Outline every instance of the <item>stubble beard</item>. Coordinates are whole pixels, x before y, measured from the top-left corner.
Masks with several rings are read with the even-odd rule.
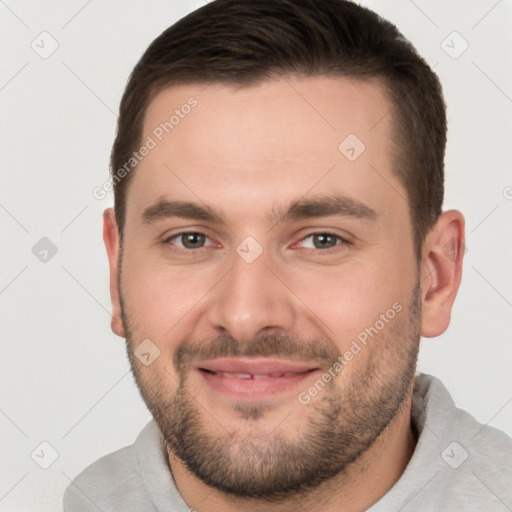
[[[194,344],[184,344],[176,351],[174,364],[178,371],[179,385],[173,397],[159,377],[143,375],[140,364],[133,352],[138,338],[130,331],[130,322],[121,293],[122,312],[126,330],[128,355],[140,393],[161,431],[168,449],[185,464],[194,475],[206,484],[232,496],[276,502],[292,498],[296,499],[345,471],[366,452],[399,414],[409,397],[415,373],[419,346],[421,315],[421,299],[418,285],[413,293],[408,307],[373,340],[367,344],[380,344],[379,349],[368,345],[364,350],[372,350],[365,369],[340,387],[330,386],[324,389],[321,398],[305,406],[304,413],[307,417],[302,433],[291,440],[282,435],[279,428],[263,436],[240,436],[219,428],[215,434],[207,427],[215,421],[187,390],[188,368],[184,361],[194,353]],[[287,338],[265,337],[243,347],[235,339],[223,337],[213,341],[213,352],[217,357],[233,355],[271,355],[278,356],[289,355],[293,341]],[[265,405],[242,403],[234,406],[240,417],[256,424],[265,417]],[[333,355],[332,343],[322,340],[315,344],[304,345],[327,359]],[[344,369],[336,379],[344,379]],[[218,418],[218,423],[223,424],[222,418]]]

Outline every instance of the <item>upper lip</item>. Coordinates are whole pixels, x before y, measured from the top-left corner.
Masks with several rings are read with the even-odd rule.
[[[269,358],[220,358],[216,359],[201,362],[196,362],[193,366],[201,370],[206,370],[217,373],[222,372],[241,374],[262,375],[273,374],[296,373],[301,373],[317,369],[317,365],[306,362],[301,362],[287,361]]]

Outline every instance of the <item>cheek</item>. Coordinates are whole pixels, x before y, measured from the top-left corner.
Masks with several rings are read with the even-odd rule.
[[[160,261],[149,262],[146,254],[139,254],[135,251],[125,258],[123,265],[122,289],[128,315],[132,326],[139,336],[147,337],[154,340],[173,339],[180,336],[197,306],[215,283],[217,274],[213,272],[206,272],[198,267],[194,268],[182,266],[172,267]]]
[[[398,265],[392,263],[383,265],[383,257],[374,264],[368,262],[354,261],[335,267],[319,268],[313,272],[305,272],[292,278],[296,284],[294,291],[321,321],[325,334],[335,342],[342,353],[349,348],[353,340],[377,323],[377,328],[382,327],[381,314],[388,320],[395,317],[396,309],[404,311],[410,299],[410,292],[414,283],[413,273],[408,273],[405,265],[401,271]],[[385,330],[394,322],[385,322]]]

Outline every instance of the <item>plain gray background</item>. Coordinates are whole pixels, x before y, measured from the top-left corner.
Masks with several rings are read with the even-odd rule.
[[[0,423],[1,446],[0,511],[59,511],[63,490],[77,473],[100,456],[132,442],[150,416],[139,397],[126,360],[124,341],[111,333],[107,259],[102,240],[102,210],[112,204],[111,194],[99,202],[91,192],[108,178],[108,158],[114,135],[117,109],[128,74],[148,44],[175,20],[205,3],[201,1],[22,1],[0,0],[2,64],[0,69],[1,139],[2,143],[0,201],[1,242],[0,301],[2,316]],[[511,142],[512,70],[507,63],[512,52],[512,3],[508,0],[414,0],[372,1],[362,2],[396,24],[435,69],[443,83],[449,118],[449,138],[446,165],[446,208],[460,208],[467,220],[467,249],[463,282],[448,331],[441,337],[422,341],[419,369],[442,378],[458,405],[482,421],[512,434],[511,337],[512,284],[511,275],[512,237],[510,227],[512,208]],[[53,255],[43,237],[49,238],[57,252]]]

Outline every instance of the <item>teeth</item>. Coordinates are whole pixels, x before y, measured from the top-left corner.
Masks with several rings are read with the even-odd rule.
[[[230,378],[236,378],[247,379],[251,379],[251,375],[249,374],[243,374],[224,372],[219,372],[220,375]]]
[[[276,373],[268,374],[253,374],[255,375],[249,374],[240,373],[222,372],[214,372],[218,375],[223,376],[228,378],[251,379],[265,379],[270,378],[285,377],[292,376],[298,374],[295,372]]]

